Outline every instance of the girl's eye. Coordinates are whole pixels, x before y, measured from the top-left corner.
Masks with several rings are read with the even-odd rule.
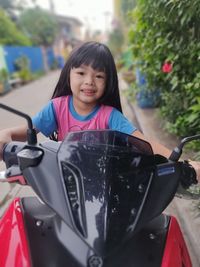
[[[105,77],[102,75],[96,75],[96,78],[100,79],[104,79]]]
[[[78,71],[77,74],[82,75],[84,75],[84,72],[80,71]]]

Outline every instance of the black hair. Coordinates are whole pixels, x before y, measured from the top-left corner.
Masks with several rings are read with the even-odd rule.
[[[85,65],[90,66],[94,69],[100,71],[104,71],[106,74],[106,82],[105,91],[102,97],[98,101],[97,103],[111,106],[117,108],[121,113],[122,111],[120,99],[118,81],[117,72],[115,64],[114,59],[108,47],[104,44],[96,42],[90,41],[91,42],[86,42],[80,45],[73,50],[70,54],[62,70],[57,84],[53,93],[52,98],[55,98],[60,96],[69,95],[73,95],[70,86],[70,70],[73,68],[79,68],[82,64]]]

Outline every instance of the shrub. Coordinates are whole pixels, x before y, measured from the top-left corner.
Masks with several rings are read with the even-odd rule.
[[[161,110],[163,115],[168,121],[168,128],[172,131],[181,136],[189,135],[200,132],[200,68],[200,58],[199,54],[200,48],[200,9],[199,0],[188,1],[184,0],[180,1],[164,0],[138,0],[136,8],[131,13],[132,24],[129,33],[129,40],[135,60],[141,63],[140,67],[148,82],[149,88],[160,88],[163,102]],[[166,63],[171,65],[170,71],[166,71]]]
[[[25,36],[16,26],[1,8],[0,10],[0,44],[5,45],[22,45],[26,46],[31,45],[31,42],[28,37]]]
[[[22,81],[24,83],[26,83],[33,79],[32,74],[30,70],[29,61],[29,60],[26,56],[22,56],[20,57],[15,61],[15,65],[17,70],[18,76]]]

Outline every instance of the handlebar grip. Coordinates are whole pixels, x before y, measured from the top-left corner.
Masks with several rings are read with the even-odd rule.
[[[25,143],[21,142],[11,142],[9,143],[4,145],[2,155],[3,160],[5,163],[7,168],[11,167],[13,165],[18,165],[18,161],[17,154],[20,150],[22,150],[25,145]]]
[[[174,149],[171,154],[169,158],[170,161],[177,162],[179,159],[182,153],[182,149],[181,149],[178,147],[174,148]]]
[[[183,187],[183,188],[187,189],[189,187],[193,184],[197,184],[198,182],[196,172],[194,168],[193,169],[192,165],[186,160],[182,162],[182,172],[181,181],[180,179],[181,184]]]

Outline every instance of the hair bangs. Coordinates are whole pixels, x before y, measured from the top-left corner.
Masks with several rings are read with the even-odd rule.
[[[71,67],[73,68],[77,68],[81,66],[82,65],[90,66],[94,69],[99,71],[103,71],[105,72],[107,68],[107,64],[106,59],[107,59],[107,55],[105,55],[105,51],[103,50],[99,47],[86,47],[88,48],[83,51],[79,51],[81,52],[76,54],[76,57],[73,58],[72,65]]]

